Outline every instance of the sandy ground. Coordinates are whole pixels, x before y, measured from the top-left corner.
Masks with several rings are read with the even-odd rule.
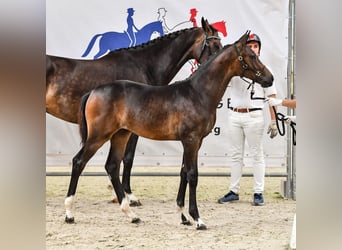
[[[294,215],[296,211],[296,201],[283,199],[280,195],[280,180],[285,177],[266,177],[265,206],[257,207],[251,205],[253,193],[252,189],[253,181],[251,177],[242,177],[240,201],[232,204],[218,204],[217,199],[227,192],[229,177],[206,177],[200,176],[197,191],[198,206],[201,218],[209,229],[202,231],[196,230],[195,225],[185,226],[180,224],[180,217],[176,209],[176,198],[179,181],[179,177],[147,177],[133,176],[131,181],[133,191],[143,204],[141,207],[132,207],[142,221],[140,224],[132,224],[119,209],[119,204],[110,203],[112,193],[106,188],[107,182],[107,177],[103,176],[98,177],[82,176],[80,178],[76,195],[75,212],[75,224],[68,224],[64,223],[65,212],[64,207],[64,200],[69,183],[70,177],[47,177],[46,178],[46,249],[189,249],[230,249],[235,250],[251,249],[274,250],[289,249],[289,245]],[[188,203],[186,198],[186,211],[188,208]]]

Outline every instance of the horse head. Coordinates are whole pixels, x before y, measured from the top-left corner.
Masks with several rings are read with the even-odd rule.
[[[242,79],[248,82],[245,78],[248,78],[253,81],[251,83],[257,82],[263,87],[268,87],[272,86],[274,78],[271,72],[267,68],[260,60],[259,58],[252,50],[247,44],[247,40],[251,31],[247,31],[238,41],[233,44],[234,47],[237,54],[237,59],[239,66],[239,74]]]
[[[197,47],[197,53],[199,54],[198,59],[197,59],[199,63],[202,63],[208,59],[211,55],[215,53],[223,47],[220,40],[221,40],[219,36],[218,35],[218,30],[213,27],[213,26],[209,24],[208,20],[207,20],[202,17],[201,22],[202,28],[204,32],[204,36],[202,37],[200,42],[198,42],[202,45]]]

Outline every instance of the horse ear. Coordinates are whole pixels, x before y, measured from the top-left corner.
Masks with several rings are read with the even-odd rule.
[[[204,18],[203,16],[201,19],[202,29],[203,27],[203,29],[206,34],[212,34],[210,33],[211,31],[211,30],[209,22],[205,19]]]
[[[206,25],[209,26],[210,26],[210,25],[207,19],[205,19]]]
[[[249,38],[250,30],[246,30],[248,31],[243,35],[241,37],[239,40],[242,44],[246,44],[247,42],[248,36]]]
[[[204,28],[206,24],[205,25],[205,20],[203,16],[201,19],[201,24],[203,28]]]

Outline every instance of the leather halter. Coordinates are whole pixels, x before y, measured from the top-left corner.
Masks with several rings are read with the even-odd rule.
[[[202,46],[200,55],[198,60],[199,62],[202,56],[206,46],[210,47],[209,48],[209,52],[211,56],[213,54],[208,41],[212,39],[216,39],[221,40],[221,38],[217,36],[207,36],[206,32],[205,34],[204,32],[204,37]]]
[[[243,70],[242,75],[244,72],[245,71],[249,70],[256,73],[254,74],[258,77],[259,77],[263,74],[261,73],[264,72],[265,66],[263,67],[261,71],[253,68],[248,65],[241,54],[235,43],[234,46],[234,47],[238,55],[238,60],[241,62]],[[250,84],[254,84],[254,81],[252,81],[252,83],[248,81],[242,76],[241,75],[241,79]]]

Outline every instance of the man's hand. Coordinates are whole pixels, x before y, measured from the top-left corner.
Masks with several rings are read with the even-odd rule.
[[[278,106],[282,105],[283,100],[281,99],[271,97],[267,99],[266,98],[266,102],[268,102],[270,106]]]
[[[274,120],[272,120],[268,128],[267,134],[270,134],[270,137],[271,139],[275,137],[278,133],[278,129],[276,125],[276,121]]]

